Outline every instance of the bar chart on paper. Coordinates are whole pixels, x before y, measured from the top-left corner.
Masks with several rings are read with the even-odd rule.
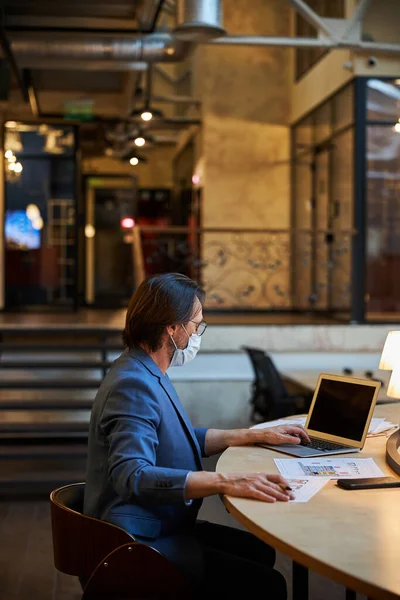
[[[333,458],[311,459],[274,459],[275,464],[282,475],[289,478],[294,477],[322,477],[334,479],[339,478],[353,478],[380,477],[384,475],[380,468],[376,465],[375,461],[371,458],[352,459],[348,458]]]

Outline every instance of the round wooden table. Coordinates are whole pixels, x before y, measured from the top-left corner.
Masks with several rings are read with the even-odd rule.
[[[340,490],[333,479],[306,503],[279,503],[269,504],[258,501],[225,496],[223,502],[233,517],[259,538],[290,557],[297,563],[322,574],[350,589],[375,599],[394,600],[400,598],[400,488],[352,491]],[[259,447],[236,447],[227,449],[221,456],[215,469],[219,472],[242,472],[263,471],[269,473],[278,473],[273,458],[293,457]],[[385,456],[387,437],[367,438],[363,451],[358,454],[340,455],[363,458],[372,457],[386,475],[396,476],[386,463]],[[396,424],[400,420],[400,404],[377,406],[373,416],[386,418]]]

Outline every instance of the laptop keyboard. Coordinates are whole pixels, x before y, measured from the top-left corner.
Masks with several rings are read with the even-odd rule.
[[[328,452],[328,451],[344,449],[348,447],[342,444],[310,437],[310,444],[304,440],[301,441],[300,445],[313,449]]]

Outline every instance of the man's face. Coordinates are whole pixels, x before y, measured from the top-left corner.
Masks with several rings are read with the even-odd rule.
[[[197,333],[197,329],[199,324],[203,321],[203,317],[202,306],[200,302],[196,296],[194,304],[193,311],[189,322],[184,324],[184,326],[180,325],[177,326],[174,333],[172,334],[176,344],[179,349],[185,349],[187,346],[189,341],[189,337],[193,334]]]

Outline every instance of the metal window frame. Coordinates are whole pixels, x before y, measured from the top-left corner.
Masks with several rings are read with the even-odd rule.
[[[353,117],[352,122],[333,131],[334,121],[334,115],[333,104],[336,97],[345,89],[350,86],[354,88],[357,77],[345,83],[322,101],[317,104],[300,118],[292,124],[291,129],[292,150],[291,151],[292,166],[291,173],[291,227],[295,232],[296,226],[296,206],[295,187],[296,177],[295,172],[296,162],[304,156],[310,156],[315,160],[317,146],[326,146],[332,142],[337,137],[349,130],[355,130],[356,124],[356,115],[354,112],[354,106],[358,106],[355,99],[355,92],[353,95]],[[296,128],[300,126],[303,121],[312,118],[312,125],[314,128],[314,115],[326,104],[330,105],[330,120],[331,132],[329,136],[321,142],[317,142],[313,139],[309,148],[299,153],[295,152],[295,142]],[[330,302],[330,294],[328,289],[326,309],[315,309],[311,307],[302,309],[298,309],[295,305],[295,279],[296,275],[294,262],[291,259],[290,270],[290,277],[291,293],[293,312],[321,314],[322,313],[328,314],[331,318],[335,318],[335,313],[340,313],[339,309],[332,309]],[[313,236],[312,245],[311,282],[310,293],[315,290],[316,282],[316,238]],[[329,174],[329,188],[328,192],[331,196],[331,186],[333,178],[333,162],[331,155],[328,166]],[[294,237],[292,235],[291,256],[295,256],[296,248]],[[353,305],[353,293],[351,299],[350,313],[352,318],[354,308]],[[316,215],[315,207],[314,207],[312,220],[314,220]],[[354,134],[354,153],[356,146],[356,138]],[[315,177],[313,174],[313,180],[312,185],[315,186]],[[352,270],[354,270],[352,265],[351,272],[351,282],[353,279]],[[313,222],[310,228],[315,229]],[[315,189],[312,194],[315,195]]]
[[[366,304],[365,300],[366,288],[366,197],[365,193],[366,181],[366,79],[358,77],[355,79],[354,102],[353,108],[354,114],[354,154],[353,223],[357,234],[353,237],[352,248],[352,263],[351,274],[352,302],[350,323],[359,324],[365,323]]]
[[[364,265],[363,276],[364,294],[361,312],[361,305],[358,310],[362,316],[362,323],[375,324],[389,323],[386,319],[367,319],[367,305],[366,301],[367,287],[367,225],[368,209],[367,186],[367,133],[368,127],[392,127],[398,122],[395,120],[386,120],[368,119],[367,112],[368,84],[369,80],[377,79],[380,81],[392,82],[398,78],[395,76],[383,76],[381,77],[369,75],[358,77],[361,97],[360,100],[364,100],[364,112],[358,115],[363,128],[363,133],[360,131],[360,143],[364,143],[363,153],[364,159],[363,164],[360,164],[360,179],[359,186],[364,192],[364,233],[363,237],[364,249]],[[400,312],[398,318],[389,320],[392,324],[400,323]],[[363,106],[355,107],[355,114],[360,113]],[[362,176],[363,182],[360,181]]]

